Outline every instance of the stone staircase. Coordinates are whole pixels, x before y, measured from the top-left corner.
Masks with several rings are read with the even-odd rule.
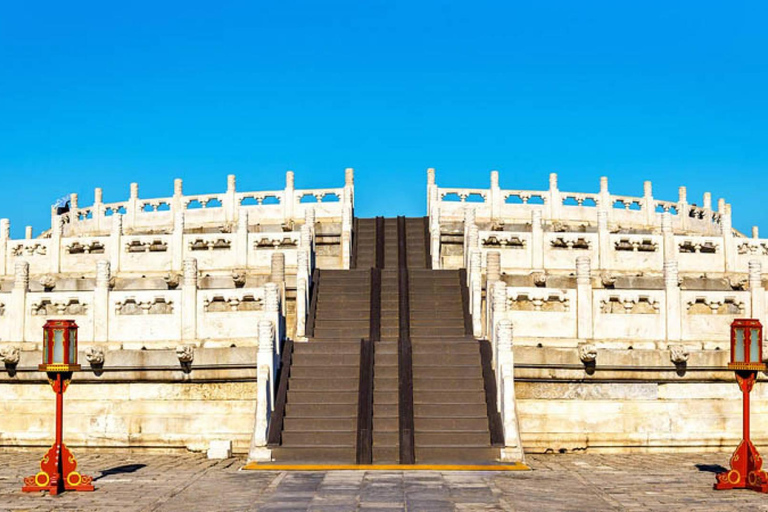
[[[356,219],[352,271],[320,270],[313,307],[314,317],[308,343],[295,343],[287,388],[281,442],[272,448],[275,460],[281,462],[367,463],[494,462],[500,451],[492,446],[490,428],[488,399],[495,399],[494,380],[485,377],[479,342],[472,339],[463,271],[431,270],[426,219],[420,218]],[[373,353],[371,367],[364,365],[363,339],[370,340]],[[366,420],[371,423],[370,431],[361,427]],[[372,413],[368,412],[365,402],[370,401]]]

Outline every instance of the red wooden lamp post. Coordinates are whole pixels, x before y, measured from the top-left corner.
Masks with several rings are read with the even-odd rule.
[[[718,490],[729,489],[749,489],[764,493],[768,492],[768,473],[762,470],[763,463],[762,458],[750,439],[750,402],[749,395],[755,382],[757,373],[766,369],[766,365],[762,361],[762,344],[763,336],[761,323],[754,319],[735,319],[731,326],[731,361],[727,367],[735,371],[737,381],[743,394],[743,439],[732,456],[730,462],[731,470],[718,474],[714,489]]]
[[[41,471],[35,475],[25,478],[22,491],[27,492],[49,491],[51,495],[56,495],[66,490],[81,491],[93,491],[92,477],[77,472],[77,463],[74,456],[63,443],[63,395],[71,380],[73,371],[80,371],[80,366],[77,362],[77,325],[72,320],[48,320],[44,327],[43,361],[38,370],[47,372],[49,382],[56,394],[56,441],[40,462]]]

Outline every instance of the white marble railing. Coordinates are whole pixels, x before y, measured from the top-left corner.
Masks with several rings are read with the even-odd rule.
[[[184,274],[178,288],[165,290],[114,290],[110,288],[109,266],[104,262],[100,263],[95,289],[84,291],[30,291],[28,285],[28,264],[21,262],[17,263],[14,287],[10,292],[0,293],[0,343],[41,343],[42,326],[49,319],[74,319],[79,327],[79,340],[85,344],[108,344],[116,348],[135,349],[145,348],[150,349],[173,348],[185,342],[208,347],[237,345],[254,347],[257,343],[257,323],[266,319],[274,324],[274,346],[279,348],[284,332],[284,312],[280,286],[271,282],[262,287],[226,289],[197,289],[198,270],[193,260],[185,260]]]
[[[645,181],[643,196],[639,197],[609,194],[607,178],[601,178],[600,191],[595,193],[566,192],[558,189],[557,174],[550,174],[550,189],[541,191],[500,189],[498,171],[491,171],[491,188],[483,189],[437,187],[434,170],[430,169],[428,173],[428,211],[430,216],[438,215],[441,222],[454,222],[463,220],[465,209],[472,208],[478,221],[496,223],[525,223],[530,222],[532,212],[539,211],[544,221],[598,223],[598,212],[605,212],[608,223],[628,227],[661,226],[662,212],[670,213],[673,229],[713,235],[722,233],[723,216],[730,216],[729,205],[720,199],[717,211],[712,210],[711,194],[705,194],[702,208],[688,202],[685,187],[680,187],[678,202],[660,201],[653,197],[651,182]],[[731,230],[729,218],[726,228]]]
[[[607,342],[624,340],[638,348],[660,348],[668,343],[683,342],[705,348],[729,349],[730,323],[736,318],[749,317],[766,322],[766,291],[760,282],[761,266],[756,260],[750,265],[749,290],[719,291],[680,290],[677,265],[671,263],[665,266],[664,289],[654,290],[594,288],[588,261],[580,259],[576,267],[576,289],[510,287],[497,280],[489,280],[487,286],[485,323],[481,335],[491,339],[495,350],[496,345],[494,337],[498,323],[503,320],[511,321],[517,338],[552,339],[556,344],[568,339]]]

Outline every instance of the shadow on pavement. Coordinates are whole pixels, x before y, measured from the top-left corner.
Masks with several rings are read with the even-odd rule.
[[[142,468],[146,467],[146,464],[129,464],[115,467],[104,471],[101,471],[99,476],[94,478],[94,481],[98,480],[105,477],[118,474],[131,473],[135,472]]]
[[[707,472],[716,473],[727,472],[727,469],[721,465],[717,464],[696,464],[697,469],[702,472]]]

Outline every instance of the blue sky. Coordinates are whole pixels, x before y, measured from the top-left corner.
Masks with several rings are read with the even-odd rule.
[[[0,15],[0,217],[10,217],[15,238],[31,223],[37,232],[49,226],[49,206],[58,196],[78,191],[82,204],[91,204],[94,187],[103,186],[106,202],[126,199],[130,181],[140,182],[141,197],[171,195],[173,178],[182,177],[187,193],[223,191],[229,172],[238,175],[238,189],[281,189],[286,169],[295,170],[297,187],[341,186],[344,166],[356,168],[357,215],[424,215],[426,167],[436,167],[441,186],[487,186],[489,170],[498,169],[505,188],[546,188],[548,172],[559,172],[561,190],[594,191],[600,175],[608,175],[613,193],[642,195],[642,180],[652,179],[657,198],[676,199],[678,185],[688,185],[689,201],[698,203],[707,189],[734,204],[734,226],[744,231],[758,223],[768,237],[768,213],[764,208],[768,145],[767,3],[761,2],[435,2],[401,1],[285,2],[5,2]]]

